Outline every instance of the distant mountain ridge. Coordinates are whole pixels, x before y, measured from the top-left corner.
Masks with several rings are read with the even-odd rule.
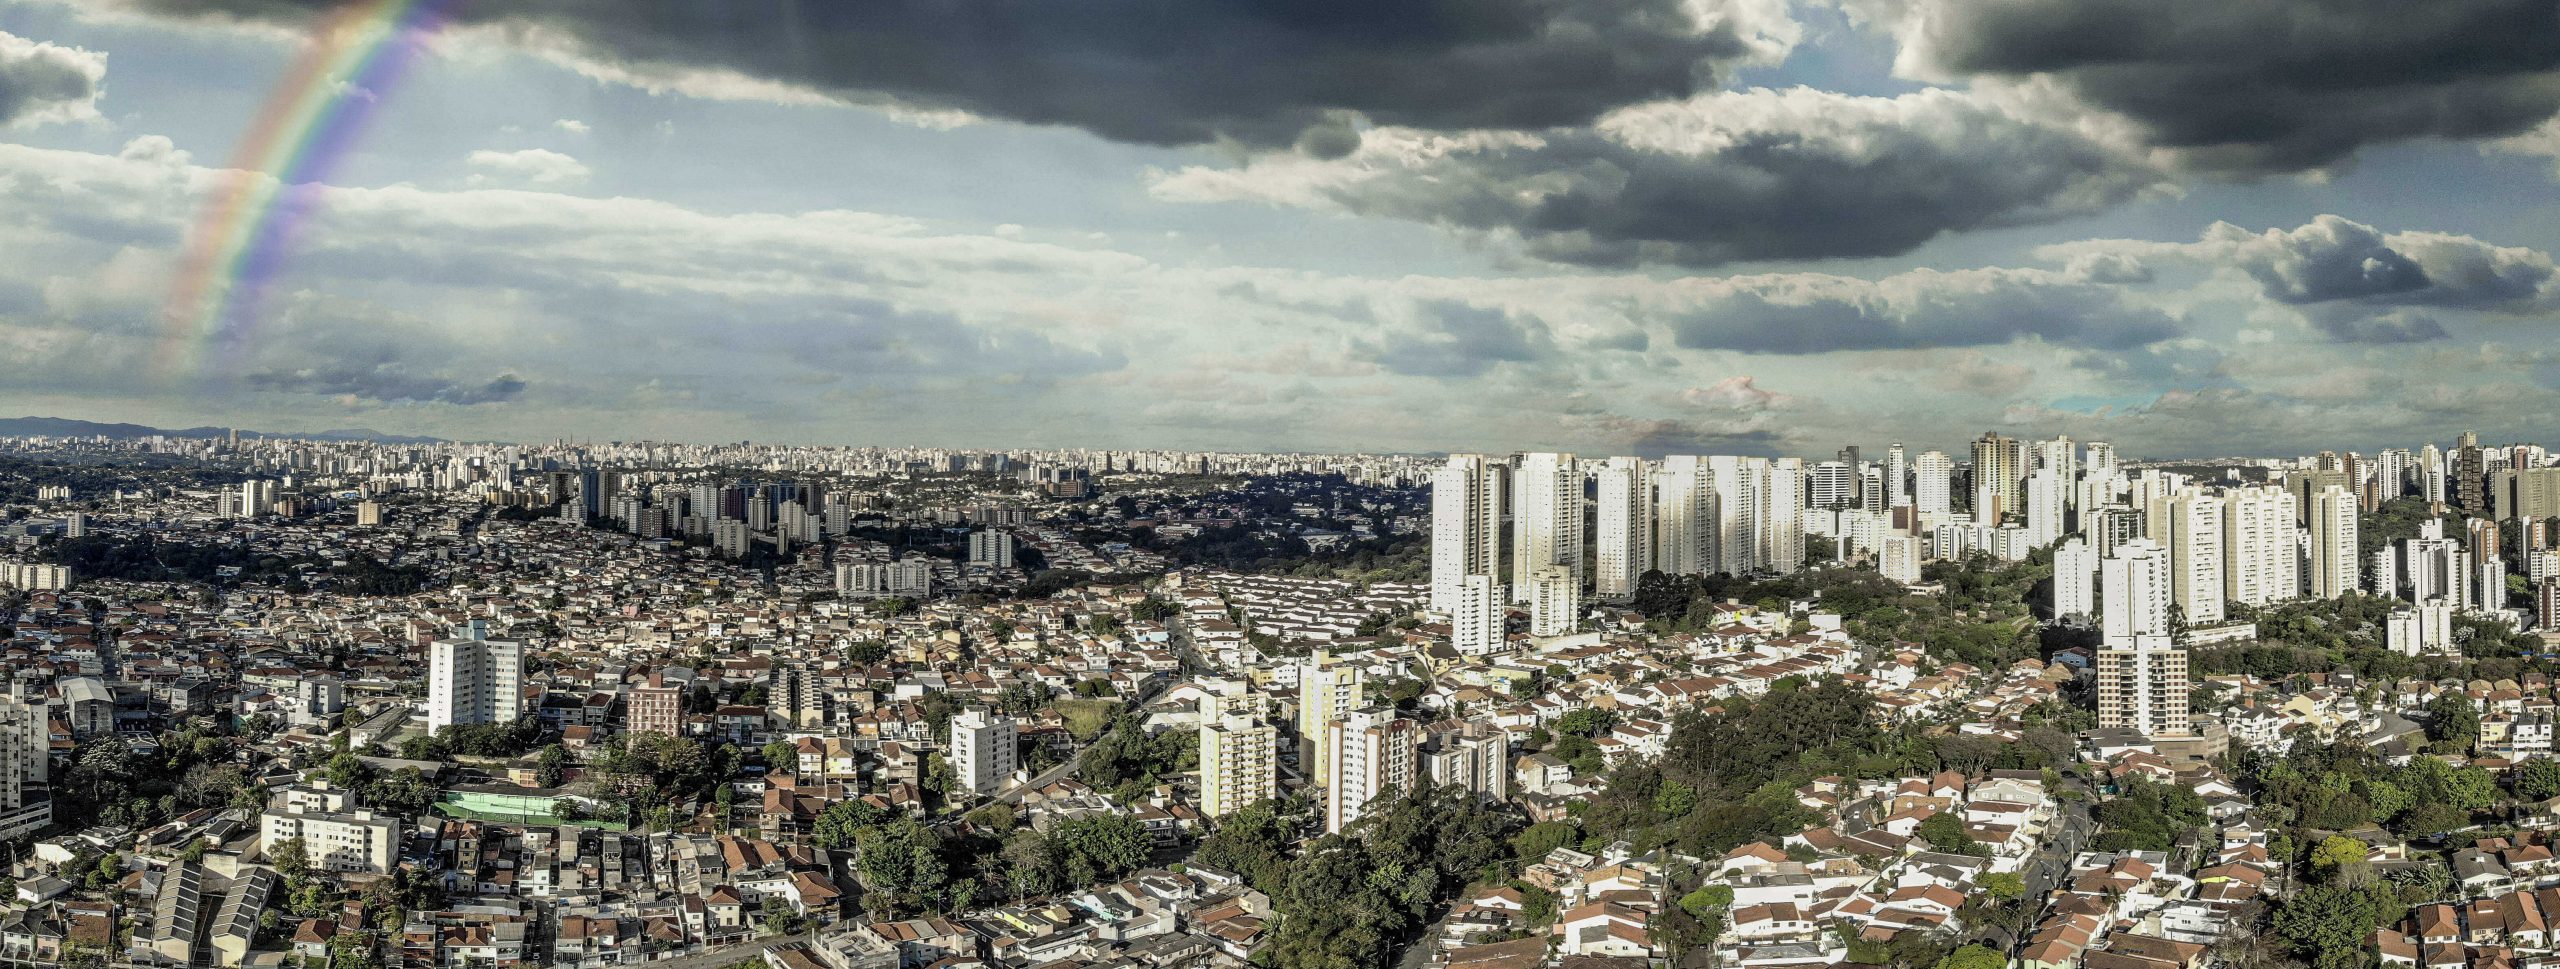
[[[108,423],[64,418],[31,416],[12,419],[0,419],[0,436],[105,437],[122,440],[159,436],[179,438],[223,438],[231,434],[232,428],[208,426],[179,429],[166,429],[128,423]],[[431,444],[450,443],[443,439],[423,436],[393,435],[369,429],[337,429],[304,433],[286,433],[259,431],[243,428],[238,431],[244,437],[279,438],[327,441],[365,441],[389,444]]]

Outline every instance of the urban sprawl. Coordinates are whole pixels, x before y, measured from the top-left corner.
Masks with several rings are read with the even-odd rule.
[[[1843,448],[1835,457],[1265,454],[591,443],[517,445],[290,439],[233,435],[0,438],[0,836],[8,846],[0,962],[13,965],[774,969],[1797,969],[2195,969],[2560,966],[2560,760],[2554,759],[2554,670],[2560,663],[2560,455],[2462,434],[2448,446],[2209,461],[2130,461],[2106,444],[1984,435],[1959,451]]]

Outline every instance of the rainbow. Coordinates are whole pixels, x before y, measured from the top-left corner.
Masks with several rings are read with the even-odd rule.
[[[154,363],[165,378],[199,370],[205,351],[216,344],[235,352],[253,338],[266,292],[326,191],[327,184],[389,91],[401,80],[460,0],[354,0],[323,15],[312,27],[311,40],[261,107],[186,236],[185,251],[163,309],[163,334]]]

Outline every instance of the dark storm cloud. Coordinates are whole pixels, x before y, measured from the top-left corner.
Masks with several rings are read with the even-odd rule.
[[[1888,256],[1903,253],[1945,232],[2043,221],[2121,203],[2156,181],[2156,174],[2073,132],[2021,121],[1955,91],[1927,91],[1890,99],[1855,97],[1801,88],[1727,93],[1618,111],[1592,128],[1557,129],[1530,135],[1432,140],[1406,132],[1376,131],[1364,151],[1320,168],[1305,159],[1278,160],[1231,170],[1191,169],[1160,181],[1160,195],[1200,199],[1245,198],[1327,202],[1351,211],[1469,230],[1517,234],[1531,254],[1559,262],[1612,267],[1658,264],[1704,267],[1736,261]],[[1321,176],[1294,186],[1314,166]]]
[[[2499,247],[2465,236],[2435,233],[2386,234],[2374,227],[2325,214],[2298,228],[2253,234],[2224,223],[2207,231],[2202,249],[2222,255],[2258,282],[2266,299],[2302,308],[2306,319],[2338,341],[2360,343],[2409,343],[2442,338],[2448,333],[2428,310],[2469,310],[2522,314],[2560,310],[2560,276],[2548,256],[2528,249]]]
[[[2244,174],[2292,171],[2339,162],[2363,146],[2426,137],[2466,139],[2513,135],[2560,111],[2560,4],[2541,0],[1928,0],[1912,8],[1876,6],[1876,13],[1899,22],[1909,68],[1934,76],[2050,79],[2079,101],[2132,118],[2149,144],[2177,150],[2194,167]]]
[[[1431,301],[1420,306],[1424,320],[1414,330],[1391,332],[1373,352],[1377,363],[1391,372],[1412,376],[1441,377],[1471,377],[1481,375],[1499,363],[1528,363],[1551,355],[1555,349],[1547,326],[1534,316],[1451,301]]]
[[[459,5],[464,20],[509,28],[535,46],[568,37],[578,56],[613,64],[644,78],[669,69],[727,71],[858,101],[953,109],[1033,123],[1076,126],[1119,140],[1178,145],[1230,138],[1265,146],[1289,145],[1310,128],[1310,151],[1340,150],[1346,145],[1331,111],[1354,110],[1383,123],[1453,128],[1573,125],[1619,105],[1711,88],[1718,66],[1750,55],[1751,41],[1729,20],[1700,26],[1681,0],[1079,0],[549,0]],[[337,4],[336,0],[125,0],[170,15],[226,14],[294,23]]]
[[[78,49],[31,41],[0,31],[0,125],[55,116],[85,113],[99,96],[105,72],[104,55]]]
[[[472,405],[512,401],[521,396],[529,384],[514,373],[504,373],[482,382],[465,382],[434,375],[410,373],[393,365],[369,368],[325,366],[292,370],[271,370],[252,373],[243,380],[253,390],[326,396],[344,396],[384,403],[433,403]]]
[[[1667,319],[1678,346],[1782,355],[1837,351],[1997,345],[2030,335],[2058,345],[2104,350],[2129,350],[2180,335],[2179,323],[2160,311],[2127,303],[2117,288],[2056,274],[2022,270],[1983,270],[1960,273],[1913,273],[1879,284],[1836,278],[1826,285],[1743,286],[1711,297]]]

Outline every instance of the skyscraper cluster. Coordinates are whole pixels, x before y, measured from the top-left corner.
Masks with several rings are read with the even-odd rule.
[[[1673,456],[1656,462],[1628,456],[1589,462],[1561,452],[1511,456],[1457,455],[1432,477],[1431,607],[1451,621],[1453,642],[1460,652],[1476,656],[1510,649],[1507,606],[1526,606],[1532,637],[1562,636],[1578,630],[1587,597],[1622,602],[1634,596],[1640,576],[1651,570],[1676,575],[1794,571],[1803,564],[1808,472],[1800,460],[1726,456]],[[1856,491],[1871,487],[1836,474],[1820,487]]]

